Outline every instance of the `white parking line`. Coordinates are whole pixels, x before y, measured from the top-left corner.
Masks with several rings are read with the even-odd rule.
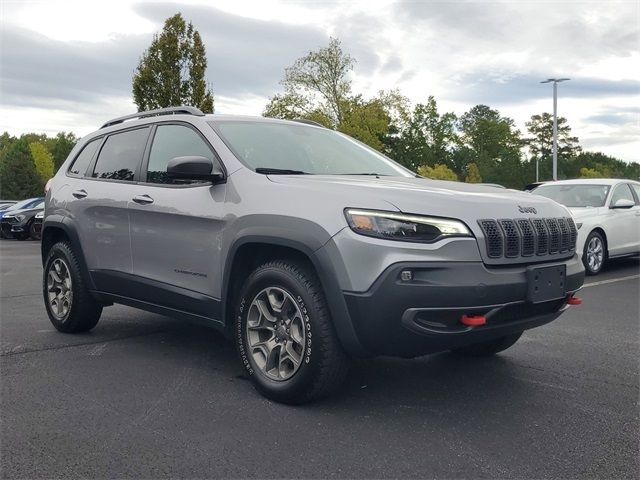
[[[618,282],[627,280],[636,279],[640,278],[640,274],[636,274],[638,275],[634,275],[616,278],[610,279],[594,282],[587,283],[583,285],[583,289],[584,288]]]

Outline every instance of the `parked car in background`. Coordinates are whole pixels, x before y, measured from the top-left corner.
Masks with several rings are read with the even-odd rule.
[[[0,221],[0,230],[2,233],[3,238],[15,238],[19,240],[26,240],[30,235],[32,225],[36,214],[44,211],[44,200],[40,200],[40,202],[27,208],[12,210],[5,213]]]
[[[534,189],[531,194],[544,196],[568,207],[572,214],[578,229],[577,252],[581,254],[586,272],[592,275],[599,273],[606,261],[611,258],[632,255],[640,253],[640,182],[617,179],[578,179],[545,183]]]
[[[16,203],[18,202],[14,200],[0,200],[0,211],[4,211],[5,210]]]
[[[18,210],[31,208],[40,203],[44,201],[44,197],[36,197],[23,200],[9,205],[5,209],[0,208],[0,222],[5,215],[9,215],[16,212]],[[2,229],[0,227],[0,238],[6,238]]]
[[[44,209],[36,214],[31,225],[30,232],[30,237],[35,240],[41,240],[41,233],[44,215]]]

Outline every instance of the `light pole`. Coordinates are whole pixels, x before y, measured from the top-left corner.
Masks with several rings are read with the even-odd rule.
[[[550,78],[539,83],[553,83],[553,148],[552,152],[553,156],[553,180],[556,181],[557,179],[557,84],[561,82],[571,80],[568,78]]]

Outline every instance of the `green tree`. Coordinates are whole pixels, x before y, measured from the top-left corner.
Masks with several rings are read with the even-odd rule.
[[[213,93],[205,78],[207,63],[205,48],[200,35],[191,23],[187,24],[179,12],[166,20],[162,32],[155,35],[150,46],[143,54],[133,78],[133,97],[139,111],[175,106],[187,105],[196,107],[207,113],[212,113],[214,109]]]
[[[353,68],[355,61],[350,55],[344,52],[338,39],[331,38],[328,46],[311,52],[295,61],[292,66],[286,68],[284,78],[281,82],[285,92],[272,97],[266,107],[263,115],[268,117],[287,118],[308,117],[309,113],[321,114],[329,120],[331,128],[337,128],[342,122],[344,118],[344,111],[351,96],[351,83],[347,76]]]
[[[2,161],[2,160],[6,154],[13,144],[17,141],[17,137],[11,136],[6,130],[0,137],[0,166]]]
[[[399,118],[407,100],[396,91],[380,92],[377,97],[367,99],[360,95],[352,95],[349,74],[353,68],[355,61],[349,54],[343,51],[339,40],[331,38],[328,46],[311,52],[295,61],[292,66],[285,69],[285,75],[281,83],[285,91],[271,97],[263,112],[266,117],[289,119],[303,118],[315,121],[327,127],[347,134],[380,151],[386,151],[387,141],[396,131],[392,122]]]
[[[54,166],[54,172],[57,171],[64,162],[79,139],[72,132],[60,132],[47,143],[49,150],[53,156]]]
[[[440,180],[458,181],[458,177],[455,172],[443,164],[438,164],[432,167],[427,165],[420,166],[417,171],[420,175],[431,179]]]
[[[501,116],[500,112],[485,105],[477,105],[461,116],[458,122],[461,137],[462,151],[463,155],[458,155],[455,159],[456,166],[466,170],[468,163],[475,163],[479,169],[480,175],[484,180],[515,188],[522,188],[528,181],[526,168],[523,162],[521,153],[522,141],[520,133],[515,127],[514,121],[510,118]]]
[[[26,139],[22,138],[15,142],[7,152],[0,166],[0,197],[14,199],[18,200],[42,195],[43,191],[43,182],[36,170],[34,162],[29,148],[29,144]]]
[[[470,163],[467,167],[466,175],[465,180],[466,183],[482,183],[482,178],[479,171],[478,166],[474,163]]]
[[[607,176],[595,169],[584,167],[580,169],[580,178],[602,178]]]
[[[540,179],[550,179],[552,175],[553,127],[553,116],[545,111],[544,113],[532,116],[530,121],[525,123],[529,136],[525,139],[525,143],[528,147],[533,158],[539,160],[540,175]],[[557,123],[558,133],[558,153],[559,177],[563,169],[561,165],[581,151],[578,138],[571,135],[571,129],[566,118],[560,116]]]
[[[30,152],[37,172],[44,184],[54,175],[54,160],[52,155],[42,143],[38,142],[29,143]]]
[[[383,141],[384,137],[389,131],[390,117],[382,100],[376,98],[369,100],[364,99],[359,95],[342,103],[342,120],[338,126],[338,130],[357,139],[370,146],[380,151],[384,150],[384,145]]]
[[[441,115],[438,111],[435,98],[431,95],[425,104],[417,104],[413,110],[402,124],[398,137],[388,152],[391,157],[414,171],[423,165],[433,166],[437,164],[444,164],[451,168],[454,167],[453,156],[454,147],[458,142],[458,137],[455,128],[456,116],[452,113],[445,113]]]

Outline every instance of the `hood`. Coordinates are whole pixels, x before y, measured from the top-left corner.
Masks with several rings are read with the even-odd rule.
[[[600,214],[604,207],[567,207],[574,219],[576,219],[594,216]]]
[[[455,218],[465,221],[472,230],[477,231],[477,220],[482,219],[553,217],[568,217],[569,213],[566,208],[544,197],[514,190],[483,185],[425,179],[421,178],[387,177],[299,175],[295,176],[271,175],[270,180],[277,183],[302,187],[309,192],[314,190],[323,197],[324,203],[334,200],[344,202],[344,207],[367,208],[367,199],[371,200],[371,209],[383,199],[392,209],[408,213]]]

